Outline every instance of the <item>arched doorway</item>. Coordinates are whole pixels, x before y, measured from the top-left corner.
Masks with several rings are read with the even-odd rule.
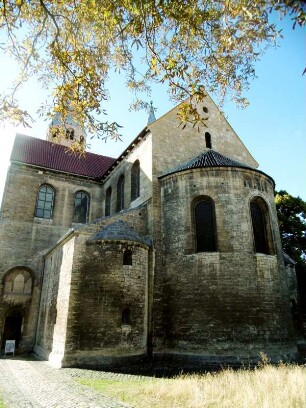
[[[23,318],[22,313],[18,310],[14,310],[10,312],[9,312],[5,319],[4,327],[3,331],[2,340],[2,348],[4,348],[6,340],[15,340],[16,348],[18,348],[20,339],[21,337]]]

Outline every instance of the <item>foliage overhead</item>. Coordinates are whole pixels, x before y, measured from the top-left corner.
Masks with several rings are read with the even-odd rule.
[[[28,126],[32,119],[30,113],[18,105],[18,91],[31,76],[37,77],[43,87],[50,92],[49,102],[41,107],[39,113],[47,117],[56,114],[61,114],[64,120],[72,111],[77,121],[91,133],[101,137],[114,136],[118,130],[118,124],[101,121],[109,95],[106,85],[107,78],[112,70],[119,70],[125,74],[127,86],[132,91],[150,94],[150,86],[155,82],[167,83],[172,98],[180,101],[191,95],[195,102],[205,97],[204,87],[209,92],[214,92],[222,102],[227,93],[238,103],[244,106],[247,102],[242,94],[255,74],[254,63],[269,45],[273,45],[280,34],[274,23],[269,22],[270,10],[277,10],[282,14],[291,13],[294,23],[305,25],[304,1],[252,0],[89,0],[2,0],[0,4],[1,50],[15,58],[20,67],[19,76],[8,93],[0,96],[0,119],[9,119]],[[201,122],[201,118],[191,105],[181,111],[181,121]],[[141,100],[136,99],[134,107],[143,107]]]
[[[289,255],[296,261],[299,263],[306,263],[306,202],[299,197],[293,197],[285,191],[281,190],[282,191],[276,192],[275,199],[283,247],[285,252]]]

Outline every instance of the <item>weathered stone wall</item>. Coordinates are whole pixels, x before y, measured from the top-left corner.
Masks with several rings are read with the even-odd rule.
[[[124,160],[120,161],[111,173],[105,180],[103,184],[103,191],[104,195],[103,202],[103,216],[105,213],[105,196],[106,190],[110,187],[112,188],[111,205],[111,215],[116,214],[117,192],[117,183],[120,176],[124,175],[124,209],[134,208],[149,200],[152,196],[152,138],[150,134],[148,134],[132,148],[132,150],[125,155]],[[132,201],[131,198],[131,169],[136,160],[139,160],[140,164],[140,193],[139,197]]]
[[[29,348],[33,347],[38,309],[38,301],[41,284],[41,276],[43,267],[42,254],[55,243],[72,225],[72,218],[75,192],[81,190],[87,191],[90,195],[90,210],[89,217],[91,221],[101,215],[102,205],[102,189],[100,184],[93,181],[59,173],[42,170],[25,165],[12,163],[9,169],[6,184],[2,205],[0,237],[1,241],[0,254],[0,279],[12,268],[21,267],[27,268],[32,271],[34,285],[33,294],[37,292],[37,298],[32,298],[30,308],[32,313],[27,313],[27,317],[24,322],[24,333],[28,334],[23,337],[20,343],[20,348]],[[34,217],[37,193],[41,184],[49,184],[55,189],[55,200],[52,220],[48,220]],[[0,327],[3,327],[5,316],[8,312],[6,307],[0,302]]]
[[[73,259],[75,238],[72,234],[62,244],[49,254],[45,261],[43,282],[39,312],[39,318],[37,328],[36,344],[34,350],[38,355],[51,361],[53,365],[60,366],[65,351],[66,337],[66,333],[70,295],[72,264]]]
[[[107,365],[114,362],[119,363],[125,358],[145,355],[148,329],[148,270],[149,246],[129,241],[113,242],[95,242],[87,243],[88,239],[101,230],[105,225],[122,219],[142,235],[147,236],[147,206],[140,206],[139,208],[125,211],[112,217],[96,221],[78,229],[52,250],[45,260],[45,273],[36,346],[35,350],[41,357],[48,358],[54,366],[81,365]],[[123,252],[128,249],[132,251],[132,265],[123,265]],[[122,312],[125,308],[130,310],[130,324],[122,324]]]
[[[76,251],[78,255],[78,259],[74,261],[74,265],[71,286],[70,310],[67,334],[66,354],[62,365],[103,365],[123,357],[138,355],[145,355],[146,351],[147,329],[147,286],[148,250],[130,243],[122,244],[114,243],[85,245],[87,237],[79,235],[76,244]],[[133,265],[123,265],[123,253],[127,248],[133,251]],[[130,309],[130,324],[122,324],[122,313],[124,309]]]
[[[197,109],[202,110],[205,106],[208,110],[206,122],[205,120],[206,127],[200,125],[199,129],[187,123],[185,128],[179,127],[180,122],[177,116],[180,106],[175,108],[148,126],[152,134],[153,158],[153,165],[155,169],[152,174],[159,176],[194,157],[206,150],[205,133],[209,132],[211,136],[212,149],[224,155],[244,163],[252,167],[257,167],[258,165],[247,149],[209,96],[204,99],[203,105],[199,105]]]
[[[1,347],[5,347],[5,340],[15,340],[17,348],[22,351],[27,352],[32,350],[34,341],[33,334],[35,330],[36,322],[31,318],[38,308],[39,304],[39,289],[33,273],[30,269],[22,267],[17,267],[8,271],[0,282],[0,321],[2,322],[1,341]],[[11,319],[11,324],[5,319]],[[16,322],[12,324],[12,319]]]
[[[223,169],[200,169],[187,171],[162,178],[161,183],[162,227],[161,231],[163,245],[160,276],[162,274],[163,318],[161,325],[155,327],[155,352],[195,353],[201,355],[246,355],[269,349],[269,343],[281,343],[289,340],[294,335],[288,295],[288,289],[283,261],[275,207],[273,199],[273,185],[269,178],[256,172],[246,170],[225,168]],[[196,253],[193,221],[192,202],[197,196],[208,196],[213,200],[215,207],[217,251],[209,253]],[[255,254],[250,209],[250,200],[255,196],[261,196],[265,201],[269,209],[269,229],[273,238],[273,255]],[[245,179],[253,181],[249,185]],[[156,309],[160,311],[160,306],[156,304]]]
[[[185,128],[179,127],[179,120],[177,115],[180,107],[178,106],[171,111],[148,126],[152,134],[152,234],[154,241],[154,248],[156,255],[154,265],[154,323],[155,331],[163,330],[163,298],[168,295],[163,293],[163,273],[165,273],[165,267],[159,254],[162,250],[163,240],[167,240],[166,235],[162,236],[160,228],[162,215],[160,184],[158,177],[170,170],[209,149],[206,146],[205,133],[209,132],[211,136],[211,147],[216,151],[254,167],[258,165],[209,96],[207,96],[204,101],[203,105],[198,106],[199,110],[207,109],[205,126],[199,127],[199,131],[190,124],[186,124]],[[176,230],[171,231],[169,227],[167,233],[176,235]]]
[[[84,190],[90,194],[90,202],[89,221],[101,216],[102,206],[102,191],[100,183],[84,178],[57,172],[32,167],[28,165],[23,165],[12,163],[9,168],[7,180],[2,206],[2,221],[10,220],[26,222],[33,222],[38,189],[43,184],[47,184],[54,188],[55,192],[55,200],[52,219],[50,222],[53,226],[60,226],[70,228],[72,223],[73,210],[74,206],[74,193],[80,190]],[[48,221],[42,220],[44,224]]]

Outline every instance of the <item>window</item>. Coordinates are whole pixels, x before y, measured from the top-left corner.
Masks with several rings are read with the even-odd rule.
[[[195,222],[196,242],[196,252],[212,252],[216,251],[215,223],[214,206],[212,200],[208,198],[204,198],[197,202],[194,206],[194,218]]]
[[[54,128],[54,126],[51,130],[51,134],[53,139],[56,139],[58,137],[59,133],[59,129],[58,128]]]
[[[110,187],[108,187],[107,191],[106,189],[105,206],[105,216],[109,216],[111,212],[111,202],[112,188]]]
[[[54,192],[53,188],[47,185],[42,185],[39,189],[36,202],[35,213],[35,217],[49,219],[53,218],[52,217],[52,215],[54,203]]]
[[[66,139],[74,140],[74,130],[72,129],[66,129]]]
[[[21,271],[17,269],[17,270],[9,272],[6,276],[5,278],[4,285],[4,294],[9,295],[30,295],[32,291],[32,280],[29,272],[25,270]]]
[[[123,254],[123,265],[132,265],[132,251],[130,250],[125,250]]]
[[[129,325],[130,323],[130,310],[129,308],[125,308],[124,310],[123,308],[122,315],[122,324]]]
[[[133,165],[132,167],[131,174],[131,201],[132,201],[139,197],[140,193],[140,164],[138,160],[136,160]]]
[[[79,191],[75,193],[74,200],[73,223],[85,223],[88,221],[89,205],[89,196],[86,192],[82,191]]]
[[[261,198],[257,197],[257,198],[251,201],[250,207],[252,223],[253,231],[255,252],[258,253],[270,254],[271,253],[268,236],[268,211],[267,207],[265,203]]]
[[[209,132],[205,132],[205,143],[207,148],[212,148],[211,140],[211,136]]]
[[[124,177],[125,176],[121,175],[118,180],[117,185],[117,205],[116,207],[118,212],[124,209]]]

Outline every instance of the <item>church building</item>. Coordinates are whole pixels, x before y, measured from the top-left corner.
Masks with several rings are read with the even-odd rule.
[[[297,295],[294,265],[291,259],[283,256],[274,201],[274,180],[258,168],[258,164],[209,96],[196,108],[205,116],[207,126],[198,130],[188,123],[183,130],[178,125],[178,106],[157,120],[151,115],[149,122],[117,159],[87,152],[83,156],[74,153],[67,148],[76,141],[86,144],[86,134],[71,118],[66,126],[66,137],[55,144],[56,131],[61,125],[56,119],[52,122],[46,141],[17,133],[12,152],[1,209],[0,284],[0,334],[2,351],[7,340],[16,340],[17,352],[34,352],[57,367],[78,366],[114,366],[148,358],[225,363],[254,361],[262,351],[275,358],[285,360],[295,358],[298,335],[293,320],[291,306]]]

